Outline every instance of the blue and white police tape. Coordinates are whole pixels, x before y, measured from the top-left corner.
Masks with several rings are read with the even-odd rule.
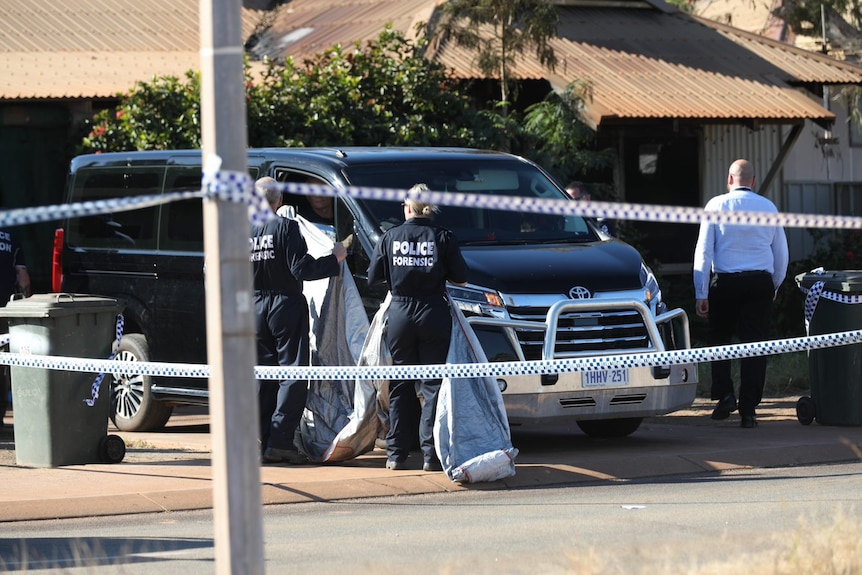
[[[210,156],[207,168],[203,171],[202,186],[206,198],[215,198],[223,201],[247,204],[250,222],[254,225],[264,223],[275,216],[266,198],[264,191],[257,188],[250,175],[244,172],[219,170],[222,160],[216,156]]]
[[[248,204],[250,223],[262,223],[274,216],[262,191],[256,189],[250,175],[243,173],[226,171],[202,175],[202,190],[192,190],[173,192],[157,195],[142,195],[65,204],[6,210],[0,210],[0,228],[81,217],[129,211],[155,206],[176,201],[201,198]]]
[[[804,319],[807,333],[812,318],[818,303],[821,298],[826,299],[843,304],[862,304],[862,295],[836,293],[824,289],[826,281],[817,281],[812,284],[811,288],[806,288],[800,285],[800,290],[806,294],[804,305]],[[822,267],[811,271],[810,274],[815,275],[821,275],[825,273]]]
[[[254,378],[265,380],[304,379],[326,381],[379,380],[496,377],[566,373],[617,368],[634,368],[658,365],[675,365],[762,356],[862,343],[862,329],[843,332],[739,344],[654,352],[566,359],[463,364],[396,366],[319,366],[296,367],[254,366]],[[0,352],[0,364],[34,368],[129,375],[141,375],[198,378],[209,378],[210,366],[201,364],[124,361],[63,357],[13,354]]]
[[[10,341],[10,337],[9,334],[0,334],[0,347],[4,347],[8,345]]]
[[[710,211],[695,207],[607,202],[576,202],[565,199],[433,191],[409,193],[401,189],[366,187],[333,188],[328,186],[302,183],[276,183],[275,187],[283,192],[307,195],[337,196],[342,195],[363,199],[399,202],[408,196],[427,203],[445,206],[482,208],[509,211],[559,215],[581,215],[591,217],[603,217],[620,220],[697,224],[702,222],[744,225],[796,227],[828,227],[838,229],[862,229],[862,217],[814,214],[770,213],[751,211],[726,212]]]
[[[573,215],[653,222],[669,222],[693,224],[704,222],[734,225],[761,225],[810,228],[862,229],[862,217],[833,215],[751,212],[707,212],[700,208],[680,206],[603,202],[575,202],[564,199],[435,192],[431,191],[414,194],[417,199],[442,206],[473,207],[510,211],[563,215]],[[203,176],[204,191],[175,192],[158,195],[128,197],[86,202],[0,211],[0,228],[70,218],[127,211],[180,200],[199,198],[216,198],[226,201],[245,203],[249,206],[250,221],[254,223],[265,221],[273,216],[261,191],[257,190],[249,175],[236,172],[213,172]],[[340,188],[301,183],[280,183],[275,185],[284,192],[312,195],[334,196],[345,195],[361,199],[401,202],[408,193],[402,189],[354,187]]]
[[[115,340],[112,346],[112,351],[108,359],[109,361],[114,359],[119,348],[122,337],[124,325],[124,318],[122,314],[118,314],[115,327]],[[105,375],[105,371],[101,371],[95,379],[91,387],[91,397],[83,400],[89,406],[94,406],[99,396],[100,387]]]

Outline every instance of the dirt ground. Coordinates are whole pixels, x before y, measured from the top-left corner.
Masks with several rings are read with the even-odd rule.
[[[205,458],[210,457],[210,450],[204,449],[174,448],[149,444],[144,440],[136,440],[126,444],[126,453],[123,463],[151,463],[173,461],[194,458],[196,453]],[[709,417],[715,402],[704,398],[696,398],[691,407],[664,416],[646,418],[644,422],[667,423],[671,420],[676,425],[709,425]],[[799,396],[765,397],[758,409],[758,418],[763,421],[776,420],[796,420],[795,404]],[[193,418],[182,423],[176,422],[172,419],[168,424],[167,431],[178,431],[196,435],[209,433],[209,421],[204,408],[187,407],[176,409],[177,413],[194,413]],[[10,409],[4,421],[5,425],[0,430],[0,466],[17,466],[15,451],[13,413]],[[106,433],[117,433],[109,423]]]
[[[151,463],[187,459],[195,453],[200,453],[209,458],[209,451],[197,451],[185,449],[177,449],[158,447],[144,444],[138,445],[126,445],[126,452],[123,462],[134,463]],[[14,427],[11,420],[11,411],[4,420],[4,424],[0,432],[0,466],[13,466],[17,465],[15,449]],[[107,434],[111,430],[105,430]]]

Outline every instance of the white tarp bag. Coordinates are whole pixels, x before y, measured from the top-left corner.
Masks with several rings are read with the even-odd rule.
[[[349,460],[373,448],[379,425],[375,400],[376,392],[372,384],[347,380],[310,381],[306,407],[297,434],[299,448],[314,462],[332,462]],[[342,262],[340,276],[304,282],[303,292],[309,304],[311,365],[330,366],[357,365],[369,327],[364,307],[352,276],[346,264]],[[318,257],[331,253],[333,242],[326,234],[304,218],[287,212],[298,222],[310,255]],[[278,215],[285,214],[281,208]]]
[[[519,451],[512,446],[509,426],[501,391],[492,377],[473,377],[469,378],[444,378],[441,384],[434,426],[434,435],[437,454],[447,475],[453,482],[468,483],[494,481],[515,475],[515,459]],[[450,309],[454,319],[447,364],[487,363],[486,356],[474,332],[458,307],[450,302]]]
[[[373,318],[363,347],[358,366],[388,366],[392,364],[391,357],[385,338],[385,331],[389,308],[391,301],[391,294],[387,291],[387,295]],[[374,390],[376,401],[373,406],[378,420],[375,431],[376,438],[384,439],[389,426],[388,402],[389,380],[385,379],[376,379],[372,380],[358,380],[356,384],[365,389],[370,389]]]
[[[441,384],[434,426],[434,435],[437,454],[448,477],[454,482],[471,483],[497,480],[515,475],[514,461],[519,451],[512,446],[509,427],[501,392],[494,379],[487,378],[444,378]],[[486,363],[485,355],[472,329],[457,306],[450,304],[453,324],[447,363]],[[361,365],[390,365],[391,359],[385,341],[385,329],[390,298],[388,293],[386,299],[372,321],[361,361]],[[373,383],[378,389],[378,404],[387,408],[388,380],[377,380]],[[388,414],[383,413],[383,428],[387,428]]]

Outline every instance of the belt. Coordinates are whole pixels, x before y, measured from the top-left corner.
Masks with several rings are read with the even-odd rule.
[[[437,294],[418,294],[413,296],[393,294],[391,298],[393,302],[394,301],[411,301],[413,300],[426,302],[429,301],[435,301],[439,300],[441,301],[445,299],[445,293],[439,293]]]
[[[770,272],[763,270],[754,270],[752,271],[746,271],[723,273],[717,273],[716,275],[721,278],[722,277],[750,277],[754,276],[767,275],[771,276]]]
[[[291,292],[280,290],[254,290],[254,295],[276,295],[291,296],[302,295],[302,292]]]

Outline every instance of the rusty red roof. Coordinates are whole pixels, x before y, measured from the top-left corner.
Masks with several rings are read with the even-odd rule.
[[[648,3],[635,0],[570,0],[559,7],[558,37],[552,41],[559,62],[554,72],[543,67],[528,53],[513,70],[519,78],[547,79],[558,90],[577,78],[589,81],[594,93],[586,113],[595,125],[633,119],[670,118],[721,122],[742,119],[782,123],[805,118],[828,123],[834,116],[804,90],[823,84],[862,84],[862,68],[702,18],[681,13],[658,0]],[[198,0],[0,0],[0,100],[110,97],[156,75],[182,76],[187,70],[199,68]],[[418,23],[432,21],[439,0],[293,0],[267,13],[246,0],[243,10],[243,34],[252,55],[279,59],[289,55],[301,60],[337,44],[346,47],[375,38],[387,23],[410,36]],[[480,77],[472,55],[448,42],[437,47],[433,56],[463,78]]]
[[[186,71],[200,68],[199,0],[38,0],[0,0],[0,100],[108,98],[129,90],[139,81],[148,81],[157,76],[183,76]],[[247,0],[249,7],[242,10],[243,38],[250,36],[266,13]]]

